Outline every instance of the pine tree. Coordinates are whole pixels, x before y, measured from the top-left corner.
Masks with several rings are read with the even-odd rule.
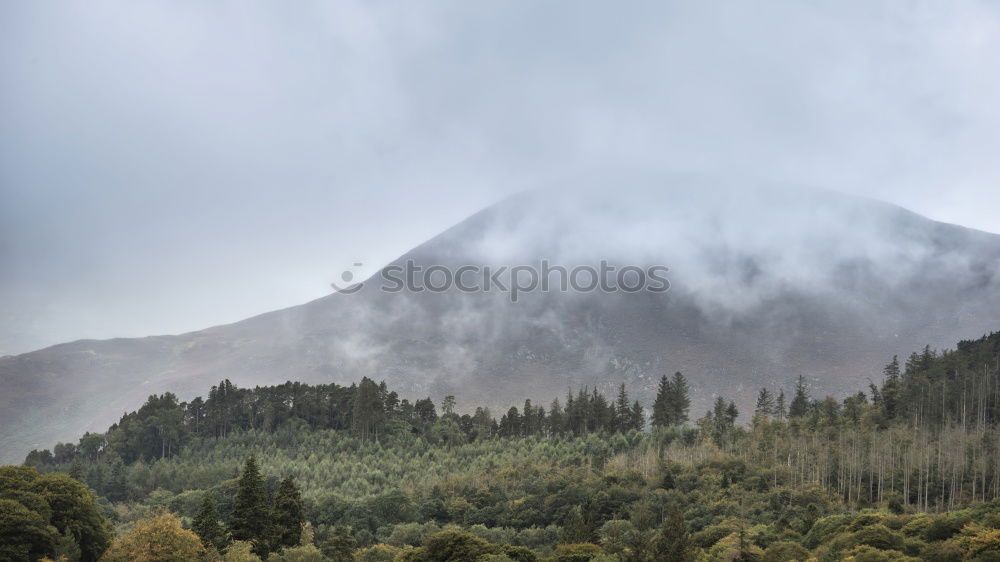
[[[358,386],[355,394],[352,421],[352,428],[361,440],[377,439],[384,423],[384,412],[379,387],[369,377],[364,377]]]
[[[788,416],[792,418],[804,416],[808,413],[810,399],[808,393],[804,377],[799,374],[796,385],[795,394],[789,408]]]
[[[263,484],[263,479],[259,471],[255,458],[251,456],[246,461],[238,482],[238,489],[232,514],[230,529],[231,534],[234,540],[249,541],[254,544],[254,552],[264,558],[271,548],[268,542],[271,527],[270,520],[270,513]]]
[[[328,539],[322,544],[322,552],[334,562],[350,562],[354,560],[353,551],[357,545],[357,541],[351,533],[350,528],[342,526],[335,526]]]
[[[616,430],[622,432],[626,432],[633,426],[632,413],[624,383],[622,383],[619,389],[619,393],[615,405],[615,422]]]
[[[739,414],[738,410],[733,401],[730,401],[725,411],[726,417],[726,423],[728,427],[733,427],[735,423],[738,418]]]
[[[755,408],[755,416],[766,417],[772,416],[775,412],[774,400],[770,392],[765,388],[761,388],[757,400]]]
[[[521,435],[526,436],[533,435],[535,431],[536,427],[535,410],[531,403],[530,399],[526,399],[523,408],[523,413],[521,421]]]
[[[443,415],[450,415],[454,413],[456,402],[455,395],[447,395],[443,400],[442,405],[442,409]]]
[[[210,495],[206,494],[192,522],[192,529],[200,538],[202,542],[206,547],[221,550],[225,545],[225,532],[220,524],[216,504]]]
[[[105,495],[108,499],[114,502],[121,502],[127,499],[126,469],[122,461],[118,459],[112,467],[110,478],[107,484]]]
[[[549,430],[551,434],[561,434],[565,428],[565,417],[560,403],[558,399],[554,399],[550,406],[549,417]]]
[[[727,405],[724,398],[721,396],[717,396],[715,400],[711,414],[712,419],[715,425],[716,431],[720,433],[725,430],[727,425],[726,422],[727,417],[726,414],[726,409]]]
[[[629,428],[638,431],[642,431],[645,425],[645,413],[641,404],[636,400],[632,405],[630,417],[630,424]]]
[[[75,458],[72,463],[68,474],[72,478],[78,481],[83,481],[83,467],[82,463],[79,458]]]
[[[779,394],[776,399],[775,406],[775,414],[778,420],[784,420],[787,416],[787,412],[785,396],[783,390],[784,389],[779,389]]]
[[[673,425],[682,425],[688,421],[688,414],[690,406],[689,387],[685,378],[679,370],[674,375],[670,386],[672,390],[670,403],[671,419]]]
[[[282,481],[275,497],[273,516],[273,521],[276,528],[275,532],[276,546],[289,547],[296,546],[300,540],[302,525],[305,520],[301,496],[294,483],[293,478],[289,476]]]
[[[592,533],[584,513],[583,509],[579,504],[571,508],[563,523],[562,536],[562,541],[566,543],[579,543],[590,542],[592,538]]]
[[[668,466],[664,466],[662,470],[663,473],[661,479],[660,488],[663,488],[665,490],[672,490],[676,487],[675,480],[673,476],[672,472]]]
[[[689,536],[687,526],[684,521],[683,514],[679,509],[673,509],[665,519],[663,525],[652,541],[651,552],[653,559],[674,562],[685,562],[692,559],[689,543]]]
[[[652,425],[658,427],[668,427],[673,425],[672,410],[671,406],[673,391],[672,384],[666,375],[662,375],[653,406]]]
[[[898,356],[893,356],[892,361],[883,368],[883,385],[880,392],[880,400],[883,413],[887,420],[892,420],[899,414],[900,406],[899,398],[900,386],[900,368]]]

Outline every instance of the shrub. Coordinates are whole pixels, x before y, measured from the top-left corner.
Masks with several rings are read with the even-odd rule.
[[[604,554],[604,551],[597,545],[589,543],[577,543],[560,545],[556,548],[553,556],[548,559],[551,562],[589,562],[594,558]]]
[[[968,521],[968,517],[963,514],[947,514],[933,519],[933,520],[924,532],[924,539],[931,542],[947,540],[959,532],[965,525]]]
[[[849,524],[852,519],[851,515],[843,514],[838,514],[825,517],[820,519],[815,522],[806,534],[803,540],[804,546],[810,549],[814,549],[821,544],[826,542],[833,538],[839,531]]]
[[[866,545],[881,550],[901,550],[903,545],[903,539],[900,534],[891,530],[880,523],[871,525],[857,531],[851,535],[850,541],[855,545]]]
[[[906,562],[908,561],[919,562],[920,559],[907,556],[897,551],[888,551],[879,549],[866,545],[859,545],[847,553],[846,557],[842,558],[846,562]]]
[[[781,562],[804,561],[808,559],[810,555],[809,551],[798,543],[787,541],[778,541],[770,545],[764,552],[762,559],[765,562]]]
[[[377,544],[370,547],[363,549],[356,550],[354,560],[357,562],[393,562],[402,551],[402,550],[393,546],[384,544]]]
[[[948,541],[942,542],[932,543],[925,547],[920,556],[923,561],[930,562],[959,562],[964,559],[962,550],[954,542]]]
[[[405,553],[402,559],[408,562],[463,562],[476,559],[486,554],[501,554],[501,549],[485,540],[470,533],[455,529],[447,529],[431,535],[426,538],[423,546],[412,550]]]

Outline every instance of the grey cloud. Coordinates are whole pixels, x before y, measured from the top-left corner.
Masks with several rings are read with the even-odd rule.
[[[344,266],[362,260],[370,272],[490,202],[520,190],[588,177],[599,170],[636,168],[755,184],[768,181],[831,188],[888,200],[935,218],[998,232],[1000,96],[1000,11],[988,3],[775,2],[755,5],[655,2],[634,4],[509,2],[492,6],[464,2],[388,3],[355,2],[301,4],[7,3],[0,9],[0,281],[0,353],[18,352],[68,339],[180,332],[318,298]],[[485,241],[499,253],[505,241]]]

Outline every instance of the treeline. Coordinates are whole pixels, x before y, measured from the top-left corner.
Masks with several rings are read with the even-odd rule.
[[[733,402],[718,396],[712,408],[689,427],[690,385],[681,373],[662,377],[648,422],[652,428],[680,428],[660,442],[676,438],[686,448],[709,441],[724,452],[767,464],[783,463],[796,471],[802,485],[817,482],[840,491],[848,501],[876,503],[890,500],[927,509],[943,509],[1000,496],[1000,445],[995,428],[1000,407],[1000,334],[991,334],[977,340],[960,342],[956,350],[939,353],[928,347],[901,363],[895,357],[884,367],[880,382],[843,399],[811,396],[806,379],[800,376],[787,399],[783,389],[761,389],[749,426],[738,426],[739,413]],[[303,424],[313,430],[334,430],[364,442],[419,438],[429,444],[450,446],[494,438],[576,436],[642,431],[647,425],[645,410],[638,401],[631,400],[623,384],[613,400],[594,389],[582,388],[544,407],[526,400],[522,408],[512,407],[497,420],[485,406],[461,415],[455,412],[455,397],[447,396],[438,407],[429,397],[412,402],[368,378],[353,386],[292,384],[240,389],[227,380],[212,388],[207,397],[181,403],[171,394],[152,396],[138,411],[127,414],[104,434],[87,433],[77,444],[58,444],[53,451],[31,451],[24,463],[49,470],[62,466],[114,502],[134,496],[127,466],[175,457],[187,443],[219,440],[246,432],[272,433],[291,424]]]
[[[547,409],[526,399],[522,408],[512,407],[497,420],[487,407],[477,407],[472,414],[456,414],[454,396],[445,396],[440,410],[429,397],[414,402],[401,398],[383,382],[378,384],[368,378],[348,387],[332,384],[311,385],[291,382],[269,387],[239,388],[227,379],[212,387],[207,397],[181,403],[173,393],[150,396],[141,408],[122,417],[104,433],[87,433],[76,443],[59,443],[51,450],[34,450],[26,456],[25,464],[42,467],[78,463],[115,465],[169,458],[177,454],[185,444],[196,438],[221,439],[235,432],[256,430],[270,432],[293,420],[307,424],[310,428],[349,431],[362,440],[376,440],[389,434],[406,434],[444,443],[465,442],[486,438],[567,435],[640,431],[646,426],[646,413],[638,401],[631,400],[623,383],[612,400],[596,389],[583,388],[567,394],[564,405],[556,398]],[[679,425],[686,421],[689,402],[687,380],[678,372],[671,381],[664,376],[654,408],[653,425]]]
[[[169,527],[197,542],[190,548],[218,549],[225,559],[252,559],[250,549],[269,560],[444,560],[443,551],[526,560],[790,560],[795,559],[948,560],[1000,555],[1000,434],[995,417],[1000,333],[939,353],[928,348],[901,362],[893,358],[867,390],[844,397],[814,396],[804,376],[789,389],[761,389],[751,420],[741,425],[735,402],[719,396],[703,417],[691,420],[688,382],[681,373],[662,377],[648,415],[622,388],[611,398],[584,387],[542,408],[528,401],[495,419],[485,407],[460,416],[453,398],[407,402],[368,378],[353,386],[287,384],[243,390],[224,380],[204,399],[181,404],[171,394],[155,396],[103,434],[87,434],[80,442],[28,455],[41,472],[66,471],[98,492],[97,506],[105,517],[134,530],[114,540],[108,560],[135,559],[130,553],[147,548],[149,529]],[[165,509],[180,515],[196,536],[158,511]],[[254,455],[261,469],[246,465]]]

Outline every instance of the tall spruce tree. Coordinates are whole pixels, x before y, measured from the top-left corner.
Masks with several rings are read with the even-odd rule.
[[[252,455],[246,461],[238,482],[238,489],[231,518],[230,532],[234,540],[249,541],[254,544],[253,550],[258,556],[265,557],[270,549],[269,541],[271,528],[270,513],[264,483],[255,459]]]
[[[670,386],[672,391],[670,403],[671,417],[672,425],[682,425],[689,420],[688,415],[690,406],[689,389],[688,383],[682,373],[678,371],[674,375]]]
[[[668,427],[672,425],[671,399],[673,392],[671,383],[666,374],[662,375],[653,406],[652,421],[652,425],[656,427]]]
[[[615,416],[615,430],[622,432],[626,432],[633,426],[632,419],[632,412],[624,383],[623,382],[620,386],[614,412]]]
[[[642,431],[645,425],[645,411],[637,399],[631,407],[630,420],[630,429],[633,429],[637,431]]]
[[[220,523],[216,504],[210,495],[206,494],[192,522],[192,529],[199,537],[204,545],[208,548],[212,548],[220,550],[225,546],[226,539],[224,530]]]
[[[881,400],[881,408],[884,415],[887,420],[891,420],[897,417],[900,413],[901,406],[899,398],[901,382],[900,379],[900,367],[898,356],[893,356],[892,361],[883,368],[883,385],[880,392]]]
[[[273,512],[273,520],[275,527],[275,546],[284,547],[292,547],[298,545],[300,540],[302,527],[305,520],[301,495],[294,483],[293,478],[289,476],[282,481],[276,494]]]

